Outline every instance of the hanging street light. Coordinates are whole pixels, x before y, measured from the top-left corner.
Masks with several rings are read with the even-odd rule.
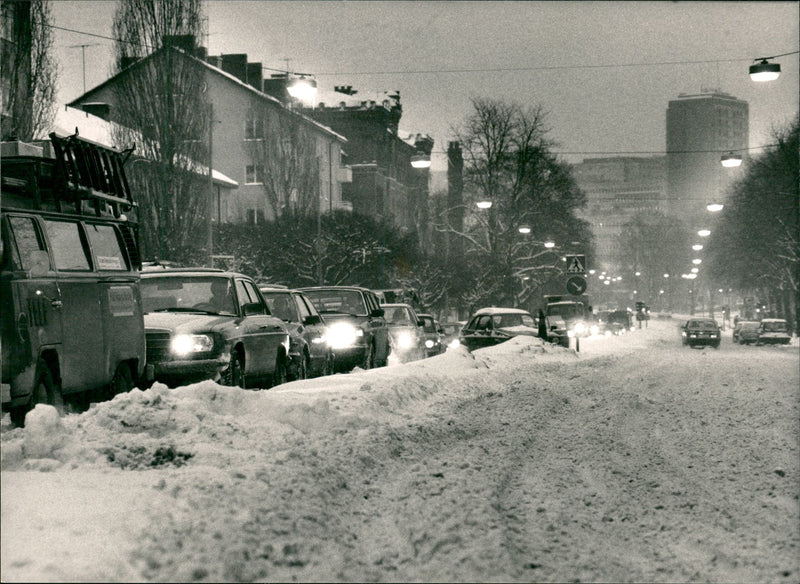
[[[476,206],[480,209],[487,209],[491,208],[492,204],[492,202],[488,200],[484,200],[476,202]]]
[[[706,206],[706,207],[709,212],[717,212],[721,211],[724,207],[724,205],[719,203],[711,203]]]
[[[707,229],[702,229],[697,232],[698,236],[703,237],[708,237],[711,233],[711,231]]]
[[[411,167],[419,169],[429,168],[431,165],[431,161],[430,156],[423,153],[418,153],[411,156]]]
[[[555,242],[549,240],[544,242],[544,247],[549,249],[555,247]]]
[[[703,245],[701,244],[695,244],[692,246],[692,250],[697,251],[699,251],[703,249]]]
[[[292,80],[288,85],[287,90],[291,97],[304,102],[309,102],[313,101],[317,93],[317,82],[313,79],[308,79],[304,74],[299,77]]]
[[[767,58],[762,58],[761,62],[750,66],[749,73],[752,81],[759,82],[775,81],[780,75],[780,64],[776,63],[769,63]]]
[[[530,227],[526,225],[523,225],[519,227],[518,230],[521,234],[528,234],[531,232],[531,228]]]
[[[740,166],[742,163],[742,157],[731,152],[728,154],[721,157],[721,163],[723,167],[730,168],[734,168]]]

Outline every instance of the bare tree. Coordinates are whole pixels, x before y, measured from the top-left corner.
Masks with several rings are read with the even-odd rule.
[[[120,0],[115,16],[113,27],[116,44],[116,73],[124,71],[115,85],[115,117],[120,126],[115,137],[118,144],[136,144],[136,152],[144,162],[130,168],[131,181],[138,187],[143,246],[146,255],[178,260],[196,245],[198,232],[206,225],[208,188],[205,176],[210,156],[210,140],[211,108],[204,98],[205,79],[202,64],[193,54],[196,48],[195,39],[202,34],[203,17],[201,0]]]
[[[51,15],[49,2],[45,0],[25,0],[2,3],[3,26],[10,32],[10,43],[3,43],[2,52],[3,79],[7,84],[3,89],[2,139],[15,139],[27,141],[44,138],[51,127],[55,112],[55,90],[57,78],[57,69],[52,53]]]
[[[557,160],[550,150],[554,145],[547,137],[546,114],[540,106],[526,107],[498,100],[477,98],[472,101],[473,111],[454,133],[463,150],[465,219],[463,231],[456,234],[462,240],[466,256],[472,258],[472,264],[483,266],[483,271],[473,274],[475,297],[469,302],[524,304],[557,270],[554,254],[542,248],[542,240],[555,238],[561,243],[579,242],[585,254],[592,239],[587,224],[576,217],[574,211],[585,203],[585,196],[578,188],[567,165]],[[491,208],[476,210],[475,201],[491,201]],[[454,231],[443,216],[439,222],[439,229]],[[525,224],[531,232],[523,237],[518,229]]]
[[[263,184],[264,196],[274,219],[289,211],[302,215],[313,215],[318,212],[320,179],[318,158],[315,152],[315,143],[307,121],[299,115],[265,100],[256,100],[247,115],[246,134],[249,153],[257,174],[257,180]]]

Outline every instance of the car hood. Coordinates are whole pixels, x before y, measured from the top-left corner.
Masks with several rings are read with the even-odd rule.
[[[360,315],[356,316],[346,313],[326,313],[328,312],[320,314],[328,325],[334,322],[347,321],[356,324],[368,322],[369,317],[365,315]]]
[[[225,326],[229,326],[238,317],[230,316],[225,316],[191,313],[181,313],[160,312],[156,313],[149,313],[144,315],[144,324],[146,329],[151,328],[167,329],[179,333],[189,333],[195,331],[213,331]]]

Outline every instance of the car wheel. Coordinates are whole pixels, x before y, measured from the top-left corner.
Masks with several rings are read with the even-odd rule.
[[[295,375],[293,376],[293,380],[301,380],[308,379],[309,375],[310,363],[310,359],[307,353],[304,351],[296,369]]]
[[[237,386],[241,388],[245,388],[245,372],[243,359],[239,353],[236,352],[232,355],[230,364],[221,380],[222,385],[231,386]]]
[[[287,365],[285,357],[279,353],[276,359],[275,368],[273,374],[271,387],[275,387],[279,385],[284,384],[288,381]]]
[[[333,375],[335,372],[335,358],[333,354],[329,353],[326,357],[320,376],[326,376]]]
[[[130,366],[124,362],[119,364],[110,384],[109,391],[109,399],[113,399],[116,395],[130,392],[134,387]]]
[[[61,389],[55,382],[50,368],[45,361],[40,359],[37,365],[37,378],[30,400],[27,405],[12,409],[10,412],[11,421],[16,425],[20,427],[24,427],[24,422],[27,412],[34,408],[36,404],[40,403],[54,406],[60,415],[64,415],[65,411],[64,402]]]
[[[363,359],[361,365],[362,369],[368,370],[374,367],[374,362],[375,356],[373,343],[369,342],[366,347]]]

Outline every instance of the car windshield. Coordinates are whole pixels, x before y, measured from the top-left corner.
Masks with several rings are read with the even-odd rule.
[[[757,330],[759,326],[759,323],[755,322],[746,322],[741,324],[741,330]]]
[[[232,285],[231,281],[226,277],[198,276],[178,276],[142,277],[141,282],[142,305],[144,313],[163,312],[181,312],[194,311],[232,315],[236,314]]]
[[[547,306],[547,316],[555,315],[559,315],[565,318],[572,318],[581,315],[583,310],[583,305],[578,303],[568,303],[564,304],[551,304]]]
[[[495,328],[507,328],[517,326],[525,326],[534,327],[535,325],[532,315],[521,314],[512,314],[494,315],[494,324]]]
[[[401,325],[409,325],[414,324],[409,310],[405,307],[388,307],[384,306],[386,323],[390,324]]]
[[[367,310],[362,296],[360,292],[356,290],[307,290],[306,295],[320,313],[342,313],[363,316],[367,315]]]
[[[764,332],[787,332],[787,324],[784,322],[763,322],[762,324]]]
[[[262,292],[271,313],[278,318],[288,322],[295,322],[299,321],[296,303],[292,299],[291,294],[279,292]]]

